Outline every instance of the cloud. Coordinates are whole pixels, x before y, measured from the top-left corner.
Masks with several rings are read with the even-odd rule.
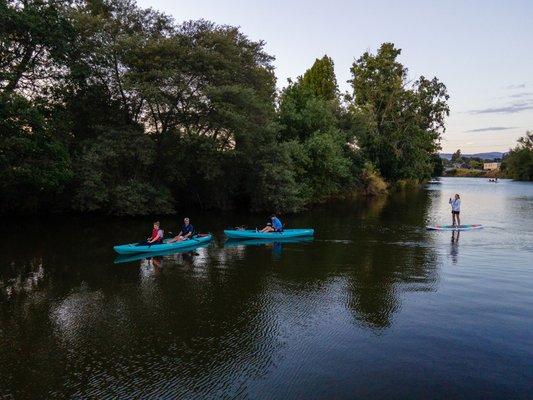
[[[514,84],[506,86],[502,89],[512,90],[510,89],[518,89],[525,88],[526,86],[525,82],[520,84]]]
[[[464,131],[467,132],[482,132],[497,131],[501,131],[506,130],[513,129],[516,127],[488,127],[484,128],[480,128]]]
[[[533,101],[528,100],[525,102],[512,104],[512,105],[500,107],[495,107],[469,111],[470,114],[488,114],[492,113],[507,114],[511,114],[533,109]]]
[[[518,98],[525,97],[533,95],[533,92],[523,92],[521,93],[517,93],[509,95],[509,97],[514,98]]]

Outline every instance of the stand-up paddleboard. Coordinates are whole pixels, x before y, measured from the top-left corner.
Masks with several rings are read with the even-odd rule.
[[[451,225],[442,225],[426,226],[427,231],[428,230],[447,231],[463,231],[481,229],[483,228],[483,225],[479,224],[471,224],[469,225],[461,225],[457,226]]]

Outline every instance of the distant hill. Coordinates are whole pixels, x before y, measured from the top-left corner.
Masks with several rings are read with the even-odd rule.
[[[499,152],[486,152],[486,153],[464,154],[462,154],[463,157],[474,158],[472,157],[480,158],[486,160],[492,160],[498,158],[502,158],[505,153]],[[440,157],[444,159],[451,160],[452,156],[453,153],[440,153]]]

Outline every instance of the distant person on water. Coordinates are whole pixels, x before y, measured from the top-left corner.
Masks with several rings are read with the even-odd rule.
[[[181,241],[189,239],[193,236],[194,232],[194,228],[192,224],[190,224],[190,219],[187,217],[184,218],[184,223],[180,230],[179,234],[170,240],[169,239],[169,243]]]
[[[267,224],[260,232],[264,233],[277,232],[282,232],[283,230],[283,225],[279,218],[274,214],[272,214],[270,218],[271,222],[272,223],[267,223]]]
[[[461,202],[459,194],[455,194],[455,198],[452,200],[450,197],[449,202],[450,206],[451,204],[452,210],[452,225],[455,226],[460,226],[460,210]]]
[[[160,222],[156,220],[153,224],[153,228],[151,236],[147,238],[144,242],[137,244],[139,246],[146,245],[159,244],[163,242],[164,232],[160,227]]]

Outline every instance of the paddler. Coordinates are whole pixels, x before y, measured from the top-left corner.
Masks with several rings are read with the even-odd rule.
[[[277,232],[283,232],[283,225],[279,218],[274,214],[273,213],[270,217],[271,222],[266,225],[260,232],[264,233]]]
[[[149,237],[143,242],[137,244],[137,246],[142,246],[146,245],[159,244],[163,242],[164,232],[160,227],[160,222],[156,220],[153,224],[153,229],[150,237]]]
[[[189,239],[193,236],[194,232],[194,228],[192,224],[190,224],[190,220],[187,216],[186,218],[185,216],[183,225],[178,235],[173,238],[169,240],[169,243],[181,241]]]
[[[450,197],[449,202],[450,206],[451,204],[452,210],[452,225],[455,226],[460,226],[460,210],[461,202],[459,194],[455,194],[455,198],[452,200]]]

